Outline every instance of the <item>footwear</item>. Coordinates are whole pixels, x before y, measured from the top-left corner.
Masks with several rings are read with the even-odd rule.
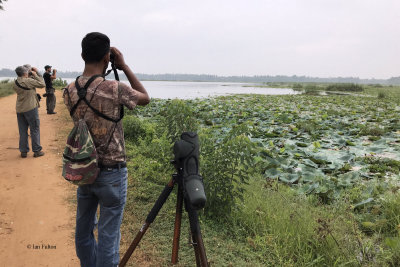
[[[53,111],[51,112],[47,112],[47,114],[52,115],[52,114],[56,114],[58,113]]]
[[[27,156],[27,152],[21,152],[21,158],[26,158]]]
[[[44,155],[45,153],[42,151],[37,151],[39,152],[34,152],[34,157],[39,157]]]

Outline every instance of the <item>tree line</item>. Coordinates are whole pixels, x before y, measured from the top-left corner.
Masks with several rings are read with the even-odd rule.
[[[393,77],[389,79],[361,79],[357,77],[339,77],[325,78],[291,75],[293,76],[281,75],[277,75],[273,76],[269,75],[239,76],[222,76],[206,74],[148,74],[138,73],[137,76],[140,80],[155,81],[185,81],[208,82],[238,82],[261,83],[276,83],[280,82],[287,83],[344,83],[367,84],[377,84],[400,85],[400,77]],[[80,75],[80,72],[64,71],[58,71],[56,76],[63,78],[74,78]],[[0,70],[0,77],[14,77],[15,74],[14,70],[4,68]],[[128,78],[122,73],[120,73],[120,79],[125,80]]]

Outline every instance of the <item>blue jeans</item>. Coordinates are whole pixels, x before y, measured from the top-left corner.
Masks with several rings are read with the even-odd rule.
[[[127,168],[115,169],[109,171],[101,171],[94,183],[89,185],[79,186],[77,190],[77,209],[75,238],[76,252],[82,267],[102,267],[117,266],[119,262],[120,228],[122,220],[124,207],[126,202],[127,190]],[[97,243],[93,232],[95,225],[96,212],[99,204],[100,206],[100,215],[98,221],[98,241]]]
[[[40,144],[40,122],[38,113],[38,109],[37,107],[29,111],[21,113],[17,113],[17,117],[19,132],[19,148],[20,152],[25,152],[23,153],[29,152],[28,133],[28,128],[30,128],[30,132],[32,145],[32,152],[38,152],[42,150],[42,146]]]

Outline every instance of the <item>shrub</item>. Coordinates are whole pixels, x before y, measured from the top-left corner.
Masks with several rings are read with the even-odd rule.
[[[136,179],[142,179],[146,181],[150,184],[152,182],[163,186],[166,178],[167,180],[173,172],[173,167],[170,161],[173,157],[170,140],[164,135],[162,136],[151,139],[141,139],[137,141],[137,144],[127,142],[127,147],[131,149],[127,150],[127,155],[130,160],[131,165],[134,169]]]
[[[383,92],[381,90],[378,94],[378,98],[381,99],[382,99],[386,97],[386,94]]]
[[[64,87],[68,85],[68,84],[66,80],[63,80],[60,78],[53,80],[52,84],[54,85],[52,86],[60,87]]]
[[[316,85],[314,84],[309,84],[304,87],[306,91],[314,91],[318,89]]]
[[[204,178],[205,189],[207,196],[207,203],[205,209],[205,214],[217,220],[223,220],[230,215],[233,210],[237,210],[240,203],[243,199],[245,186],[248,182],[250,176],[253,171],[253,160],[255,153],[255,146],[246,135],[248,131],[247,125],[243,124],[233,128],[229,133],[222,141],[217,142],[217,137],[212,135],[210,131],[202,131],[200,135],[201,148],[201,173]]]
[[[292,89],[302,89],[303,88],[302,84],[297,83],[292,85]]]
[[[363,86],[357,84],[349,83],[339,83],[335,84],[332,84],[328,86],[327,85],[326,91],[347,91],[356,92],[360,92],[364,90]]]
[[[304,87],[304,94],[309,95],[319,95],[320,93],[320,91],[318,87],[314,84],[309,84]]]
[[[189,131],[197,132],[198,124],[194,116],[194,113],[191,107],[185,101],[176,99],[170,101],[166,103],[165,108],[159,113],[163,118],[162,123],[161,121],[161,126],[166,129],[168,138],[173,142],[179,140],[181,133]]]
[[[137,144],[140,139],[152,140],[154,136],[155,132],[155,126],[151,123],[138,117],[130,115],[124,117],[123,123],[124,133],[125,140],[126,139],[133,142],[133,143]]]

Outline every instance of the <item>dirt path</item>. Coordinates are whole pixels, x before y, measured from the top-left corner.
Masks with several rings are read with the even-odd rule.
[[[61,97],[61,92],[57,91],[57,98],[56,115],[46,115],[45,99],[42,99],[39,111],[40,121],[41,143],[45,156],[38,158],[33,158],[33,153],[29,152],[27,158],[21,158],[18,148],[19,137],[15,107],[16,95],[0,98],[0,248],[0,266],[79,266],[79,262],[76,256],[73,236],[74,232],[74,218],[75,214],[73,206],[68,199],[74,196],[75,187],[64,181],[61,175],[61,161],[62,145],[65,139],[65,133],[59,130],[65,128],[65,118],[66,114]],[[38,93],[43,94],[45,90],[41,89]]]

